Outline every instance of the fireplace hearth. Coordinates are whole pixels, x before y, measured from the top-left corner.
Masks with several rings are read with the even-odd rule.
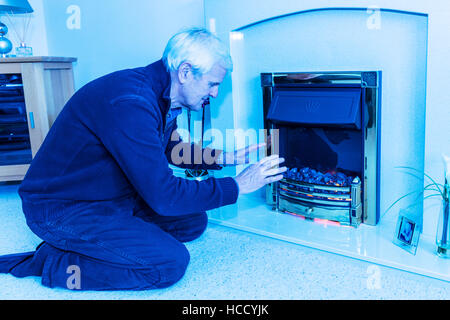
[[[381,72],[328,72],[288,73],[265,73],[261,75],[264,107],[264,127],[276,136],[267,155],[275,153],[286,159],[285,164],[288,168],[282,180],[267,186],[266,199],[275,211],[300,216],[309,219],[323,219],[355,227],[362,223],[376,225],[379,221],[379,199],[380,121]]]

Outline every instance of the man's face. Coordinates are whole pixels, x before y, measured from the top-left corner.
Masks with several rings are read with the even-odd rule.
[[[192,70],[186,74],[184,79],[185,81],[182,87],[182,91],[183,105],[193,111],[201,110],[204,103],[210,98],[216,98],[218,95],[218,89],[227,73],[226,69],[217,64],[216,63],[209,72],[197,77],[193,75]]]

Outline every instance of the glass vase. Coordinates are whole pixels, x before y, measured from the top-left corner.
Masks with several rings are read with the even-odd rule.
[[[442,204],[438,224],[437,236],[436,240],[437,246],[437,254],[441,257],[446,258],[450,258],[450,232],[449,209],[449,201],[448,196],[441,202]],[[448,195],[448,191],[447,194]]]

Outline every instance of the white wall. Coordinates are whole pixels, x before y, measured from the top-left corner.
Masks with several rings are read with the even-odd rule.
[[[49,55],[58,56],[72,56],[79,59],[75,69],[75,81],[78,88],[87,82],[105,74],[122,69],[144,66],[161,58],[165,46],[170,36],[182,28],[193,26],[204,26],[204,17],[203,0],[93,0],[45,0],[44,4],[48,41]]]
[[[78,89],[88,82],[106,74],[123,69],[145,66],[161,58],[165,47],[170,37],[181,29],[194,26],[204,27],[204,0],[51,0],[44,0],[46,28],[48,37],[48,54],[52,56],[70,56],[78,59],[74,69],[76,89]],[[186,125],[186,114],[179,117],[180,126]],[[194,115],[196,120],[200,115]]]
[[[263,72],[273,72],[296,71],[300,72],[317,71],[382,71],[383,85],[381,131],[381,211],[385,212],[390,205],[405,194],[415,190],[420,192],[423,185],[423,179],[418,179],[394,168],[398,166],[409,166],[423,172],[424,158],[425,124],[426,60],[427,16],[382,12],[383,29],[373,30],[367,28],[367,13],[362,10],[339,10],[314,11],[273,20],[241,30],[236,40],[231,40],[232,55],[235,65],[233,82],[234,125],[245,130],[263,128],[262,92],[259,74]],[[412,197],[403,201],[401,205],[413,205],[421,211],[422,203]]]

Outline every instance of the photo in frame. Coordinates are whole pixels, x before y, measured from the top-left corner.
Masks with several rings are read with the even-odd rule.
[[[395,234],[394,238],[393,243],[405,250],[414,255],[416,254],[418,244],[421,231],[421,226],[419,222],[407,215],[401,211],[398,218]]]

